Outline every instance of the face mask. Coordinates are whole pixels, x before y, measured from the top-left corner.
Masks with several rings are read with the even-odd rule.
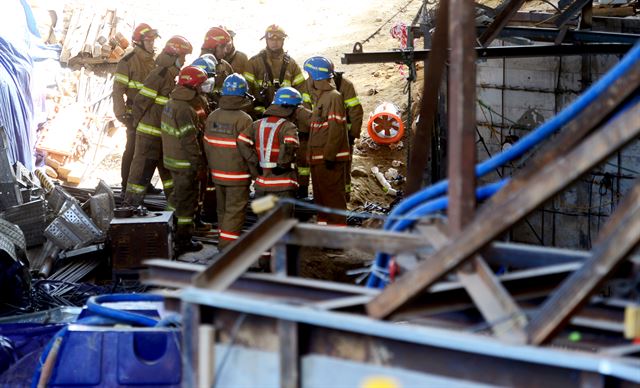
[[[209,94],[213,92],[215,84],[215,79],[213,78],[209,78],[201,84],[200,87],[201,92],[205,94]]]

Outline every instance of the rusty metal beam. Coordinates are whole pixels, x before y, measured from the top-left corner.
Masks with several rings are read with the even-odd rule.
[[[494,239],[554,195],[568,186],[575,180],[640,134],[640,104],[635,104],[632,108],[617,116],[586,139],[566,156],[554,160],[529,176],[525,180],[516,178],[508,184],[482,207],[472,223],[467,226],[464,232],[449,244],[432,256],[430,260],[422,263],[412,272],[405,275],[390,285],[375,299],[367,305],[368,314],[375,317],[385,317],[392,313],[409,300],[463,263],[468,258],[488,244]]]
[[[241,275],[266,251],[275,245],[299,221],[289,218],[288,205],[279,206],[264,218],[259,220],[257,224],[240,238],[231,244],[207,269],[196,276],[193,281],[196,286],[213,290],[224,290],[229,286]]]
[[[564,24],[574,17],[588,4],[592,2],[592,0],[574,0],[568,7],[564,9],[560,15],[554,20],[556,26],[559,27],[563,26]]]
[[[510,0],[507,4],[500,8],[497,15],[495,16],[494,20],[480,36],[478,40],[482,47],[488,47],[494,39],[498,36],[500,32],[509,22],[521,7],[525,0]]]
[[[632,189],[618,207],[601,232],[593,249],[591,259],[584,263],[582,267],[571,275],[562,285],[543,305],[534,317],[527,328],[530,343],[537,345],[550,340],[570,319],[572,314],[582,307],[588,299],[627,256],[640,242],[640,181],[637,181]]]
[[[431,151],[432,134],[434,130],[435,121],[438,105],[438,92],[443,75],[447,58],[448,42],[448,25],[449,1],[442,1],[439,5],[433,41],[431,59],[426,63],[420,111],[420,118],[417,124],[416,132],[411,137],[411,153],[408,160],[408,175],[405,190],[407,195],[413,194],[421,187],[423,180],[423,173],[426,167]],[[408,123],[410,128],[412,123]]]

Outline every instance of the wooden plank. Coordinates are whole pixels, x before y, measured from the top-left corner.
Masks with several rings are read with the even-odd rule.
[[[494,39],[498,36],[500,32],[509,22],[521,7],[525,0],[510,0],[507,4],[500,8],[497,15],[495,16],[494,20],[482,34],[478,39],[481,46],[488,47]]]
[[[462,268],[456,272],[459,281],[464,287],[487,323],[491,325],[494,335],[503,340],[516,343],[524,343],[526,339],[524,328],[527,322],[526,317],[502,284],[494,274],[480,255],[475,255],[471,261],[469,268]],[[448,244],[448,240],[445,234],[435,226],[422,234],[438,249]]]
[[[299,349],[299,326],[297,322],[282,320],[277,320],[280,349],[280,388],[297,388],[301,386],[301,381]]]
[[[640,181],[636,181],[635,185],[615,211],[601,232],[592,251],[592,257],[577,271],[572,274],[561,286],[543,305],[532,319],[527,328],[529,340],[532,344],[538,345],[548,341],[570,320],[572,314],[581,308],[587,302],[589,298],[626,257],[640,242]]]
[[[472,223],[467,226],[462,234],[434,255],[429,261],[421,263],[417,269],[405,275],[387,287],[380,295],[367,305],[368,315],[381,318],[389,315],[409,300],[463,263],[467,259],[551,197],[568,186],[575,180],[640,134],[640,103],[636,103],[632,108],[617,116],[589,137],[570,153],[549,163],[522,182],[515,179],[506,186],[484,205]]]
[[[361,228],[322,226],[311,224],[298,224],[280,241],[286,244],[313,247],[322,247],[338,249],[356,249],[373,253],[381,251],[391,254],[410,253],[420,252],[424,253],[433,251],[421,236],[408,234],[402,234],[374,229],[365,229]]]
[[[264,252],[272,247],[297,224],[297,220],[289,218],[288,205],[279,206],[264,218],[260,219],[254,227],[229,246],[226,251],[222,252],[221,256],[206,269],[194,278],[194,284],[199,287],[220,291],[224,290],[249,268]]]

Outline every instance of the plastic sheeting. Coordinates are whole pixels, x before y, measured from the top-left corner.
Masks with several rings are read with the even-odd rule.
[[[28,169],[33,170],[33,163],[32,150],[34,142],[34,134],[36,125],[33,120],[34,114],[34,105],[32,95],[31,73],[33,69],[33,62],[30,52],[36,41],[34,22],[30,9],[24,0],[9,0],[3,4],[3,11],[0,15],[0,125],[4,127],[8,137],[9,143],[8,153],[10,162],[21,161]]]

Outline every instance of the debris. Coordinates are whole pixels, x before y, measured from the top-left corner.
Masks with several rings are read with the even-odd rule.
[[[398,178],[399,174],[398,170],[394,168],[389,168],[384,174],[385,178],[388,180],[394,180]]]
[[[375,166],[371,168],[371,171],[377,179],[379,183],[383,186],[383,191],[388,194],[395,196],[397,195],[397,190],[393,188],[382,173],[380,172],[378,167]]]
[[[392,166],[396,168],[400,167],[404,165],[404,162],[403,162],[399,160],[393,160],[391,164]]]
[[[364,177],[368,176],[368,174],[364,169],[364,168],[357,166],[359,167],[354,167],[351,172],[351,176],[354,177]]]
[[[389,148],[392,150],[396,151],[401,150],[405,147],[404,146],[402,141],[400,141],[396,143],[389,144]]]

